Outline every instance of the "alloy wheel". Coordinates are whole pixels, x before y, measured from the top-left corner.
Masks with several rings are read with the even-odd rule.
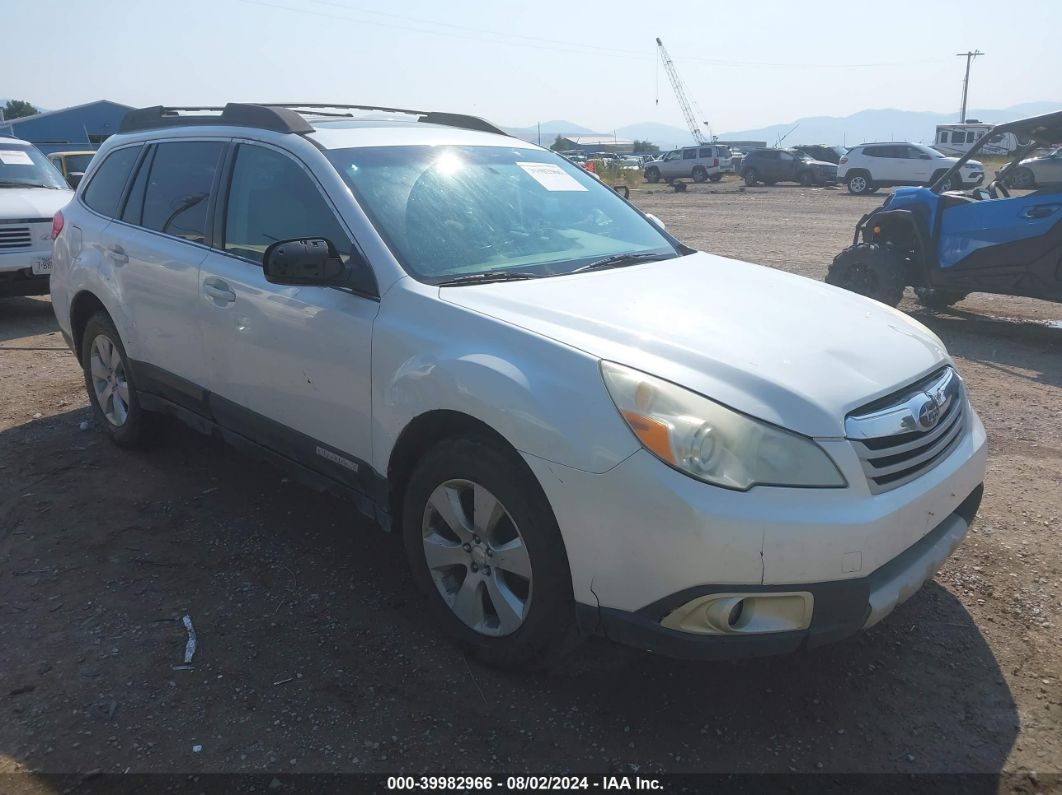
[[[125,424],[129,413],[129,386],[120,351],[111,339],[101,334],[93,340],[90,356],[90,374],[95,397],[104,416],[111,425],[119,427]]]
[[[425,561],[434,583],[444,601],[458,619],[480,634],[497,637],[511,634],[521,627],[528,614],[532,596],[532,573],[530,557],[522,535],[506,508],[494,495],[480,484],[468,480],[454,479],[442,483],[431,493],[424,510],[421,528]]]
[[[867,182],[865,178],[861,176],[854,176],[849,181],[849,188],[854,193],[862,193],[866,191],[867,187]]]

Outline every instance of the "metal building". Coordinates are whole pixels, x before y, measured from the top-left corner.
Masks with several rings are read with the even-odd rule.
[[[45,112],[0,123],[0,134],[7,134],[31,142],[46,154],[53,152],[76,149],[85,150],[95,150],[108,137],[118,131],[121,119],[132,107],[106,100],[100,100],[80,105]]]

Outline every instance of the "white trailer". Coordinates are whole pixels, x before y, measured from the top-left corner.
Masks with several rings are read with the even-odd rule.
[[[976,141],[991,130],[994,125],[982,123],[968,122],[964,124],[953,124],[937,125],[933,147],[945,154],[959,156],[970,150]],[[993,137],[980,152],[985,155],[1007,155],[1018,148],[1020,142],[1013,133],[1002,133]]]

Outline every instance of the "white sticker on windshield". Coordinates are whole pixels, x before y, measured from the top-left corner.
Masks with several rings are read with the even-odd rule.
[[[7,165],[33,165],[33,162],[25,151],[17,150],[0,150],[0,163]]]
[[[550,191],[587,191],[586,187],[580,184],[576,179],[566,172],[559,166],[554,164],[533,162],[517,162],[516,164],[546,189]]]

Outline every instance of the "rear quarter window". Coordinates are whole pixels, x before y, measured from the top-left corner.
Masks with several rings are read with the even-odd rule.
[[[110,153],[96,171],[84,192],[83,200],[90,208],[104,216],[111,217],[116,216],[125,186],[142,148],[141,144],[118,149]]]
[[[224,147],[221,141],[182,141],[157,144],[145,191],[142,214],[142,227],[195,242],[205,243],[209,200]]]

